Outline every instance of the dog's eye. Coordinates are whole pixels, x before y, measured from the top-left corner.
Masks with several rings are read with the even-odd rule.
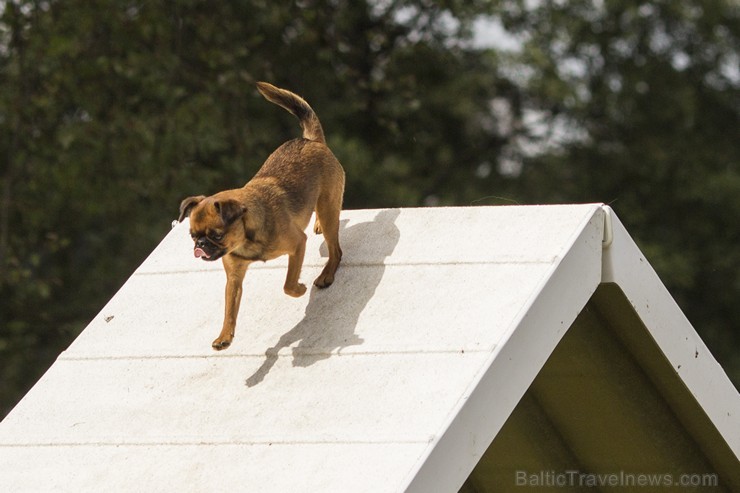
[[[223,239],[223,233],[217,233],[215,232],[211,234],[211,238],[215,241],[219,241]]]

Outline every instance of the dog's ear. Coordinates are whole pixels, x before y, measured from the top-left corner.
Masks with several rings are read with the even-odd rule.
[[[228,226],[245,213],[247,209],[243,204],[236,200],[230,199],[226,200],[215,201],[214,205],[224,224]]]
[[[185,199],[181,202],[179,210],[180,212],[178,222],[183,222],[184,218],[189,216],[191,209],[203,200],[206,196],[201,195],[199,196],[195,196],[189,197]]]

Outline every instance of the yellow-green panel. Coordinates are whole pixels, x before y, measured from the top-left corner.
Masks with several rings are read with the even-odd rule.
[[[537,491],[627,491],[631,490],[730,491],[728,484],[736,484],[739,469],[734,456],[670,366],[620,290],[612,285],[602,285],[569,329],[476,467],[460,491],[466,493],[522,491],[535,486]]]

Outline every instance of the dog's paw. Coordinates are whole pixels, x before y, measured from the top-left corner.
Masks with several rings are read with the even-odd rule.
[[[307,289],[305,285],[301,283],[297,283],[296,285],[291,287],[285,286],[284,289],[285,294],[294,297],[300,297],[305,293]]]
[[[213,341],[212,346],[213,349],[218,351],[226,349],[230,346],[233,339],[229,338],[220,337]]]
[[[314,285],[319,288],[325,288],[330,286],[334,281],[334,275],[322,274],[314,281]]]

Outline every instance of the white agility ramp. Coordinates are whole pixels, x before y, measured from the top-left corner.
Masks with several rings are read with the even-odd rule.
[[[702,475],[716,480],[716,492],[740,489],[740,395],[692,328],[610,208],[597,204],[580,205],[365,210],[343,211],[340,235],[344,256],[334,286],[294,299],[283,294],[286,258],[252,266],[247,274],[234,344],[222,353],[210,349],[222,323],[225,276],[221,265],[193,259],[187,221],[175,228],[0,425],[0,475],[3,492],[47,491],[444,492],[520,491],[522,470],[531,481],[538,471],[576,469],[590,473],[625,471]],[[309,286],[327,259],[322,237],[310,233],[301,280]]]

